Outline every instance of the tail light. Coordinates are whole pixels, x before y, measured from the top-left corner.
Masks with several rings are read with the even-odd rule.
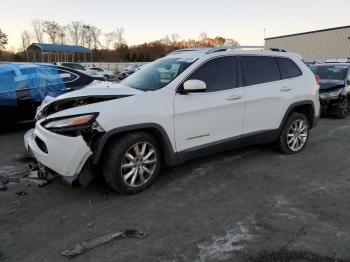
[[[321,80],[319,75],[315,75],[316,82],[319,86],[320,84],[320,80]]]

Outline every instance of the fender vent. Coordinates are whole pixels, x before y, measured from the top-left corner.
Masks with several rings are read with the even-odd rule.
[[[41,139],[36,136],[35,139],[35,141],[40,149],[45,153],[48,154],[47,146],[46,145]]]

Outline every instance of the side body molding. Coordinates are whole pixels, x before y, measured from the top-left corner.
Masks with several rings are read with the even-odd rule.
[[[298,107],[308,105],[313,107],[313,118],[312,127],[316,126],[318,118],[314,103],[311,99],[294,103],[289,106],[278,128],[274,130],[264,130],[251,134],[246,134],[239,137],[235,137],[223,141],[219,141],[194,148],[191,148],[185,151],[179,152],[175,152],[173,147],[167,134],[163,127],[155,123],[144,123],[121,127],[113,129],[105,133],[98,141],[95,148],[92,162],[94,165],[98,164],[103,154],[103,150],[113,136],[121,135],[126,132],[135,131],[146,131],[151,133],[160,141],[163,152],[163,159],[166,165],[173,166],[193,158],[200,157],[214,153],[249,145],[266,143],[270,143],[276,140],[279,136],[284,124],[291,112],[297,109]]]

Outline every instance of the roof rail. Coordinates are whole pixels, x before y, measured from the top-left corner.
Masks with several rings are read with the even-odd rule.
[[[209,49],[207,48],[186,48],[182,49],[178,49],[173,51],[168,54],[168,55],[173,54],[185,52],[198,51],[202,51],[206,49]]]
[[[225,51],[237,49],[260,49],[272,51],[281,52],[288,52],[285,50],[280,48],[263,46],[220,46],[222,47],[206,48],[190,48],[178,49],[173,51],[168,54],[169,55],[177,54],[185,52],[201,51],[205,51],[205,54],[210,54],[212,53]]]
[[[206,53],[206,54],[210,54],[212,53],[225,51],[237,49],[260,49],[272,51],[281,52],[287,52],[286,50],[278,48],[273,47],[261,46],[223,46],[221,47],[217,47],[209,49]]]
[[[350,57],[348,58],[343,58],[329,59],[324,62],[326,63],[350,63]]]

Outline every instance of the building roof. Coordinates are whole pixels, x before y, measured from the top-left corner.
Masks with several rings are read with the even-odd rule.
[[[279,36],[266,38],[264,39],[267,40],[282,38],[294,36],[303,35],[308,34],[321,32],[328,31],[337,30],[339,29],[350,28],[350,25],[347,26],[337,27],[325,29],[318,30],[305,32],[293,34]]]
[[[41,43],[32,43],[27,49],[27,51],[33,51],[52,52],[56,52],[75,53],[91,53],[91,50],[88,48],[82,46],[68,45],[49,44]]]

